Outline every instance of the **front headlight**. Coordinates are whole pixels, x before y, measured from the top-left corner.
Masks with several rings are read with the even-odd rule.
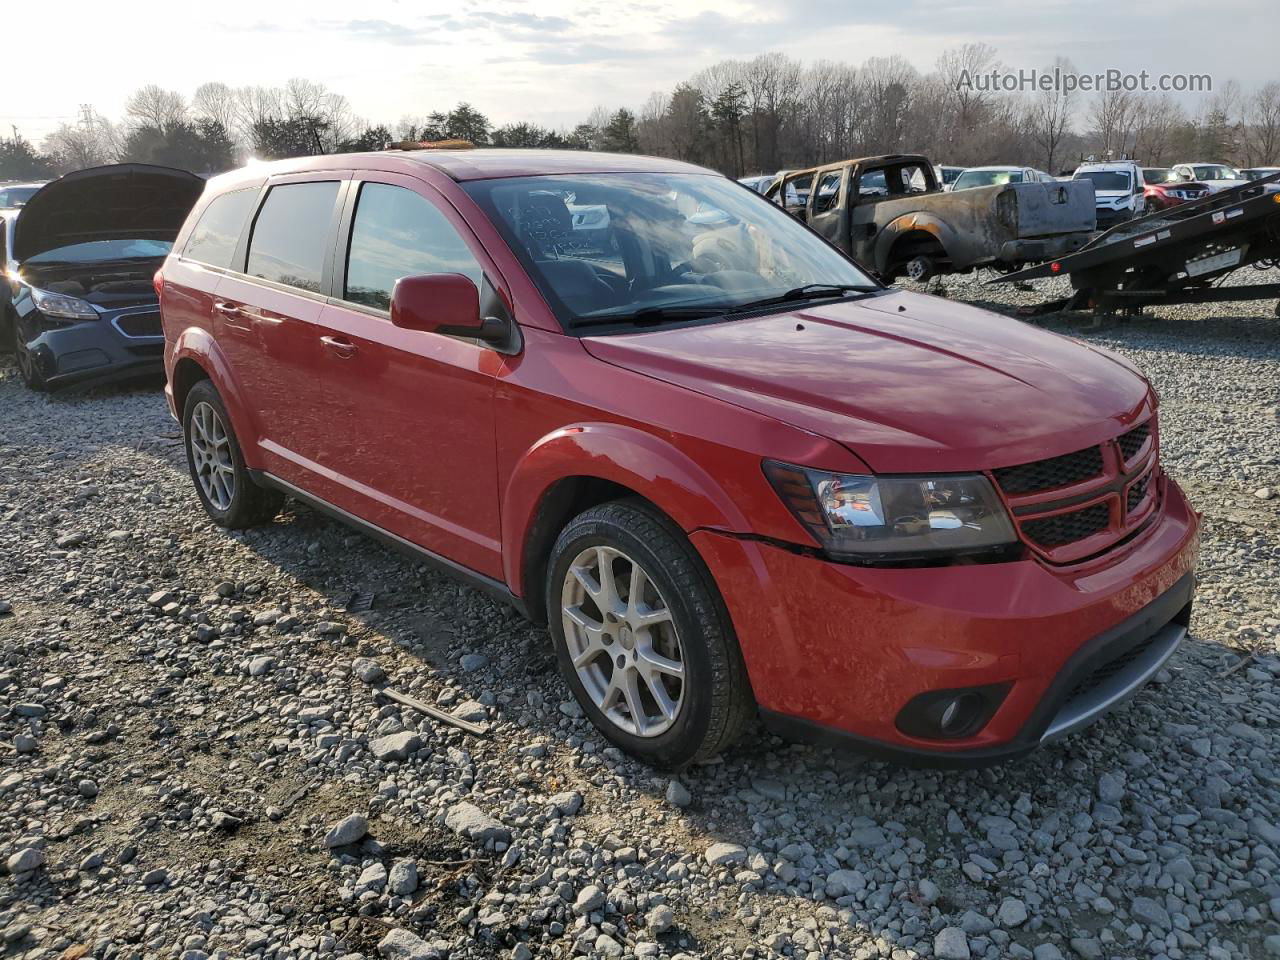
[[[91,304],[83,300],[62,294],[31,287],[30,290],[34,306],[43,314],[50,317],[83,320],[97,319],[100,315]]]
[[[944,475],[909,477],[884,477],[837,474],[765,460],[764,473],[798,520],[811,532],[832,559],[867,562],[906,561],[996,551],[1018,542],[1010,518],[988,479],[980,475]]]

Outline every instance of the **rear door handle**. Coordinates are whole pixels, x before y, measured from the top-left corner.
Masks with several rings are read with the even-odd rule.
[[[243,309],[238,305],[232,302],[224,301],[215,301],[214,306],[215,312],[223,318],[229,325],[241,326],[245,324],[248,319]]]
[[[356,344],[342,338],[330,336],[321,336],[321,342],[326,348],[338,356],[344,359],[348,359],[355,356],[358,351]]]

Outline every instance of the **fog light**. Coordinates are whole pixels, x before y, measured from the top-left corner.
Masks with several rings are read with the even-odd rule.
[[[925,739],[957,739],[972,736],[981,730],[993,716],[1012,686],[1010,682],[971,688],[931,691],[916,696],[900,712],[896,721],[897,728],[906,735]]]

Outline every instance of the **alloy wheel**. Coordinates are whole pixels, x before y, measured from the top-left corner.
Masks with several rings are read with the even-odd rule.
[[[211,404],[202,401],[193,408],[190,420],[190,446],[195,476],[207,499],[217,510],[224,511],[229,510],[235,495],[235,472],[229,435],[219,413]]]
[[[685,697],[685,660],[672,613],[651,577],[637,562],[618,549],[607,546],[591,546],[579,553],[566,573],[562,589],[561,610],[565,638],[572,665],[588,696],[603,715],[620,730],[638,737],[656,737],[667,731],[679,716]]]

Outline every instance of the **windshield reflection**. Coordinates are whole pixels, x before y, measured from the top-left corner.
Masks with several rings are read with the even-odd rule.
[[[502,232],[567,329],[602,322],[684,319],[717,314],[816,284],[874,289],[876,283],[846,258],[776,206],[737,183],[715,175],[618,173],[569,176],[525,177],[471,182],[464,186]],[[839,297],[847,291],[824,289],[804,296]]]

